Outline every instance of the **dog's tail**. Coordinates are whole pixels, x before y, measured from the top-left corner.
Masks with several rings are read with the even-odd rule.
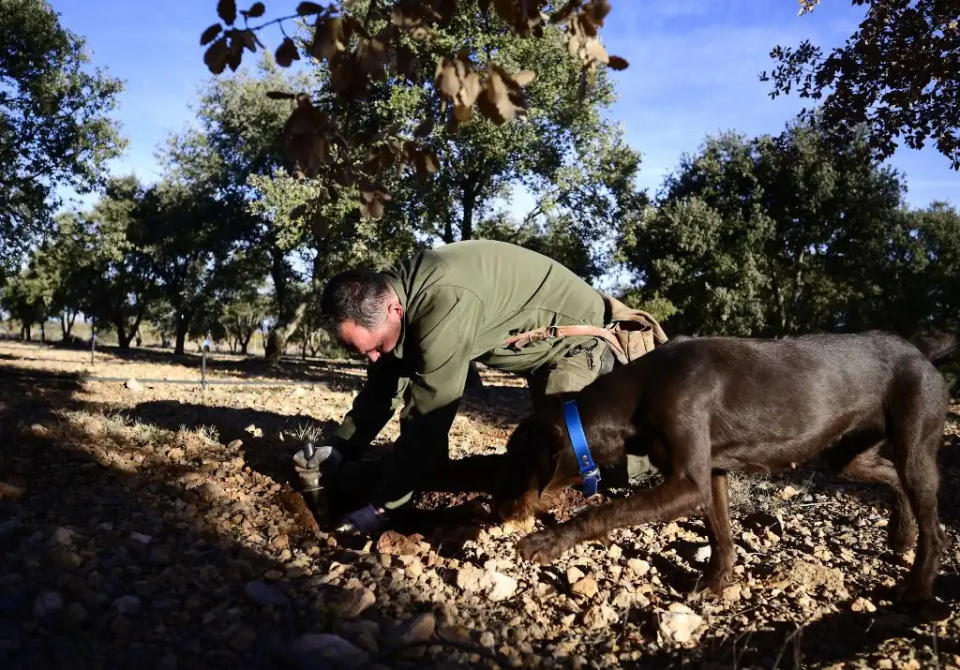
[[[941,331],[935,331],[917,338],[916,346],[931,362],[935,363],[940,362],[950,357],[956,353],[958,348],[956,337],[952,334]]]

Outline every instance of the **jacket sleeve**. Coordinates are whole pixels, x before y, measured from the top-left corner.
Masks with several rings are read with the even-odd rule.
[[[407,500],[422,478],[441,465],[447,456],[448,434],[464,391],[475,334],[482,319],[482,304],[474,294],[463,289],[445,288],[434,293],[427,308],[417,315],[417,323],[414,329],[415,341],[409,344],[416,347],[417,364],[410,380],[409,399],[401,414],[401,436],[392,452],[393,466],[386,469],[379,491],[379,502],[387,503],[388,507]]]
[[[368,367],[367,382],[355,398],[351,409],[346,415],[331,441],[333,445],[349,453],[352,449],[365,447],[373,440],[401,404],[408,380],[404,378],[399,362],[392,356],[384,356]]]

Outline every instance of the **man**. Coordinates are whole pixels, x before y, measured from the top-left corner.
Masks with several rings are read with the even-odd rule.
[[[549,326],[604,326],[608,311],[602,296],[569,270],[547,257],[520,247],[496,241],[465,241],[422,252],[394,269],[379,273],[347,271],[331,279],[323,291],[321,312],[343,345],[366,356],[371,363],[367,382],[332,439],[332,449],[321,450],[322,457],[341,451],[348,454],[369,445],[402,402],[401,431],[371,504],[345,517],[345,524],[370,533],[385,525],[388,512],[407,503],[421,478],[441,466],[447,457],[448,434],[464,390],[471,360],[527,377],[535,404],[548,395],[579,390],[613,367],[614,357],[603,340],[595,336],[575,335],[507,345],[512,337]]]

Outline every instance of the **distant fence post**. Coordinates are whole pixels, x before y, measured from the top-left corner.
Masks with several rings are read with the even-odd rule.
[[[207,354],[210,349],[211,343],[209,338],[205,338],[202,349],[202,378],[201,380],[202,390],[206,391],[207,385],[206,375],[207,359]]]

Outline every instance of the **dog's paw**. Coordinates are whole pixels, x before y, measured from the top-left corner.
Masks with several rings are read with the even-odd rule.
[[[570,547],[570,543],[563,536],[548,530],[531,534],[519,541],[516,546],[518,553],[526,560],[546,564],[551,562],[560,556],[564,551]]]
[[[518,519],[508,519],[501,525],[505,534],[511,534],[515,532],[529,533],[532,532],[535,526],[535,517],[531,515],[524,518]]]

